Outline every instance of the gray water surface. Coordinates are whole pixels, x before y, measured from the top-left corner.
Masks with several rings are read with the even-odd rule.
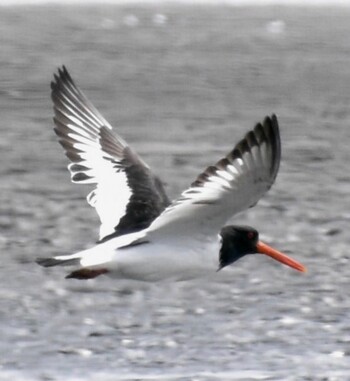
[[[350,380],[350,284],[349,271],[350,173],[350,9],[287,8],[173,7],[160,5],[152,7],[24,7],[0,8],[0,183],[0,380],[236,380]],[[34,263],[35,257],[69,253],[91,246],[97,238],[98,218],[84,200],[89,189],[70,184],[66,159],[53,132],[49,83],[56,68],[64,63],[88,96],[117,130],[167,183],[167,191],[173,198],[189,185],[200,171],[220,158],[257,122],[274,111],[280,118],[283,158],[276,184],[257,206],[234,219],[235,223],[250,224],[257,228],[266,242],[290,254],[308,267],[309,273],[301,274],[261,256],[245,258],[211,279],[172,284],[146,284],[114,281],[104,277],[86,282],[64,279],[65,269],[42,269]]]

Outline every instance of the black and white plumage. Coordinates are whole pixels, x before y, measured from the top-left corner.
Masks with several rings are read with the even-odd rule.
[[[54,102],[56,132],[69,159],[73,162],[69,166],[73,182],[97,185],[87,198],[90,205],[94,206],[101,219],[100,243],[93,247],[74,254],[41,259],[37,263],[47,267],[60,264],[76,266],[68,277],[87,279],[106,273],[116,277],[150,281],[167,279],[176,280],[190,279],[212,273],[234,262],[246,254],[263,253],[300,271],[305,271],[304,266],[258,240],[258,234],[253,228],[236,226],[222,227],[233,215],[255,205],[274,183],[279,167],[281,152],[279,129],[276,116],[266,117],[263,123],[259,123],[223,158],[200,174],[188,189],[170,204],[159,179],[153,175],[150,169],[122,138],[116,135],[109,124],[76,86],[64,66],[52,84],[52,98]]]
[[[91,191],[87,197],[88,203],[95,208],[101,220],[100,235],[100,240],[104,240],[110,237],[133,232],[146,228],[163,210],[169,203],[161,182],[151,171],[149,167],[128,145],[122,138],[112,132],[111,126],[75,84],[64,66],[55,77],[55,81],[51,83],[52,95],[54,106],[54,129],[59,138],[59,142],[65,150],[67,156],[72,162],[68,167],[73,182],[83,184],[96,184],[96,188]]]

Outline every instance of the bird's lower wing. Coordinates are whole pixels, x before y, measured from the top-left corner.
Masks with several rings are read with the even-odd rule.
[[[272,114],[271,118],[267,116],[262,124],[257,124],[253,130],[248,132],[244,138],[234,148],[229,154],[214,165],[209,167],[197,177],[189,189],[185,190],[178,199],[173,202],[152,224],[149,229],[150,234],[164,234],[164,230],[168,230],[170,234],[187,235],[195,234],[197,231],[203,234],[210,234],[218,232],[223,224],[231,217],[237,213],[255,205],[258,201],[268,190],[272,185],[276,177],[280,163],[281,151],[278,122],[276,116]]]

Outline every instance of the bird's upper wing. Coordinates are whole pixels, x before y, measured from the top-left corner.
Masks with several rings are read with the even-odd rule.
[[[51,85],[55,117],[54,115],[55,131],[67,156],[72,162],[68,167],[72,182],[84,184],[97,184],[87,197],[88,203],[95,208],[101,220],[100,235],[101,240],[107,238],[144,229],[160,214],[169,203],[161,182],[151,171],[147,164],[134,152],[122,138],[112,132],[111,126],[75,84],[64,66],[59,71]]]
[[[272,185],[276,177],[280,163],[281,149],[278,123],[276,115],[266,118],[262,124],[257,124],[253,130],[248,132],[244,138],[233,149],[228,155],[201,173],[188,189],[183,192],[180,197],[171,204],[151,225],[148,230],[151,234],[164,233],[164,229],[174,235],[193,235],[197,232],[203,234],[210,234],[218,232],[224,223],[235,214],[255,205],[258,201]]]

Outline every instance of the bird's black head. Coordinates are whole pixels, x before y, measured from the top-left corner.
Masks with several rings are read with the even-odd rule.
[[[221,239],[221,247],[219,257],[219,269],[224,267],[233,263],[242,257],[248,254],[252,254],[257,252],[257,245],[259,237],[259,234],[254,228],[246,226],[226,226],[222,228],[220,233]]]
[[[253,228],[246,226],[234,226],[232,225],[223,227],[220,233],[221,239],[221,247],[219,257],[219,270],[226,266],[231,264],[247,254],[253,254],[257,253],[264,254],[274,259],[299,271],[305,272],[306,268],[301,264],[293,259],[267,245],[259,240],[259,233]]]

